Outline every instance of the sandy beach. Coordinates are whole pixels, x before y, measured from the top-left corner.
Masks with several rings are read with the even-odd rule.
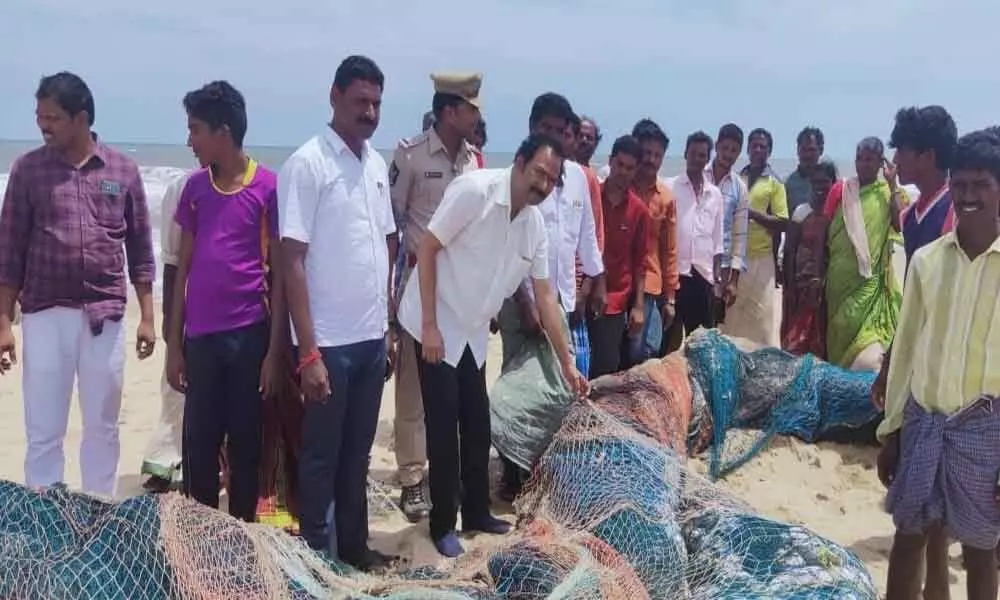
[[[880,507],[885,493],[874,472],[876,449],[830,444],[809,445],[793,439],[776,439],[767,449],[720,484],[768,517],[806,526],[856,552],[865,561],[879,589],[884,592],[888,556],[893,528],[891,520]],[[139,362],[134,353],[136,314],[129,313],[126,380],[120,420],[122,449],[117,494],[122,497],[141,493],[140,465],[144,448],[156,424],[160,408],[159,384],[165,351],[161,342],[152,358]],[[0,380],[0,445],[0,478],[23,482],[24,430],[19,367]],[[405,557],[414,566],[439,564],[439,557],[428,539],[426,522],[413,527],[398,512],[379,515],[372,520],[373,547]],[[378,434],[373,452],[372,477],[394,487],[395,458],[392,449],[393,389],[391,380],[384,391]],[[67,439],[67,484],[76,488],[80,482],[78,452],[81,428],[78,408],[74,400]],[[964,579],[957,547],[953,547],[951,565],[953,598],[965,598]],[[497,337],[492,342],[487,367],[489,383],[497,377],[500,360],[500,343]],[[497,538],[483,536],[465,543],[468,548],[487,546]],[[497,512],[510,514],[510,507],[497,502]],[[392,498],[399,494],[394,488]]]

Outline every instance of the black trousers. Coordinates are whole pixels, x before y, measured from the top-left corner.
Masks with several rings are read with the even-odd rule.
[[[605,315],[590,318],[588,326],[591,353],[589,378],[594,379],[601,376],[618,372],[621,368],[621,364],[626,327],[626,313],[612,315]]]
[[[384,338],[320,349],[324,365],[328,372],[332,395],[323,402],[307,402],[304,409],[299,479],[300,527],[302,536],[313,549],[328,551],[331,557],[356,565],[365,559],[368,549],[367,479],[370,453],[376,431],[386,370],[386,348]]]
[[[481,522],[489,516],[489,451],[491,443],[490,414],[485,378],[485,367],[478,367],[472,351],[466,347],[457,366],[452,366],[442,361],[434,365],[423,360],[421,344],[417,343],[418,370],[424,406],[428,459],[428,477],[432,507],[429,526],[432,539],[437,540],[455,529],[460,505],[464,525]]]
[[[269,328],[266,322],[247,327],[189,338],[185,345],[187,388],[184,408],[182,442],[183,485],[186,494],[202,504],[218,508],[220,487],[220,450],[225,440],[230,474],[229,491],[229,514],[250,523],[255,520],[259,486],[259,471],[262,448],[262,399],[259,390],[260,375],[269,340]]]
[[[681,339],[682,335],[678,328],[683,328],[684,335],[688,335],[699,327],[712,328],[716,326],[716,315],[717,307],[713,284],[692,268],[692,275],[681,275],[680,280],[680,287],[676,294],[676,313],[675,320],[664,339],[665,343],[670,338]]]

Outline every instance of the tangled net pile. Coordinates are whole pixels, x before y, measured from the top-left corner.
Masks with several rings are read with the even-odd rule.
[[[245,524],[174,495],[138,497],[109,504],[56,487],[37,493],[17,484],[0,482],[0,598],[77,600],[210,599],[233,599],[542,600],[779,599],[876,599],[876,591],[861,561],[849,551],[803,528],[763,518],[684,465],[690,429],[698,430],[691,403],[701,383],[685,356],[675,355],[595,382],[591,400],[573,404],[551,443],[536,464],[526,490],[515,504],[519,530],[486,554],[471,553],[444,572],[428,569],[369,577],[319,557],[297,539],[269,526]]]
[[[687,342],[685,352],[691,368],[693,393],[692,451],[701,451],[711,442],[711,474],[713,478],[721,477],[742,465],[759,453],[774,434],[793,435],[807,442],[814,442],[835,432],[861,428],[875,423],[882,416],[870,400],[870,392],[876,373],[851,371],[823,362],[810,355],[796,357],[777,348],[766,348],[745,352],[715,330],[708,330],[693,337]]]

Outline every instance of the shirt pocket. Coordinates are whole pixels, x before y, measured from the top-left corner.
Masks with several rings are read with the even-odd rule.
[[[109,229],[124,229],[125,209],[126,194],[122,185],[111,182],[98,181],[87,187],[87,195],[84,200],[96,224]]]

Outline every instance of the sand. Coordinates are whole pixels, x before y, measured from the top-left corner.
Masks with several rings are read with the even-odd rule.
[[[720,483],[766,516],[806,526],[852,550],[865,561],[879,589],[884,592],[888,555],[893,529],[891,520],[880,507],[885,493],[874,471],[876,449],[829,444],[812,445],[789,439],[776,439],[764,452]],[[141,493],[139,470],[145,446],[157,422],[159,411],[159,382],[165,354],[161,343],[152,357],[140,362],[130,350],[126,370],[126,382],[120,421],[122,446],[118,494],[122,497]],[[0,379],[0,478],[23,482],[24,429],[19,368]],[[443,564],[429,541],[426,523],[411,525],[397,512],[376,516],[371,523],[374,548],[404,557],[415,566]],[[394,487],[395,459],[392,450],[393,387],[390,381],[384,393],[377,439],[373,450],[372,477]],[[77,488],[80,482],[78,452],[81,431],[79,413],[75,400],[67,436],[67,484]],[[953,548],[951,565],[953,598],[965,598],[964,580],[957,548]],[[492,340],[487,368],[490,383],[497,377],[500,359],[499,339]],[[491,535],[465,541],[467,548],[484,548],[498,541]],[[127,348],[134,348],[136,318],[129,314]],[[497,501],[497,513],[510,515],[510,507]]]

